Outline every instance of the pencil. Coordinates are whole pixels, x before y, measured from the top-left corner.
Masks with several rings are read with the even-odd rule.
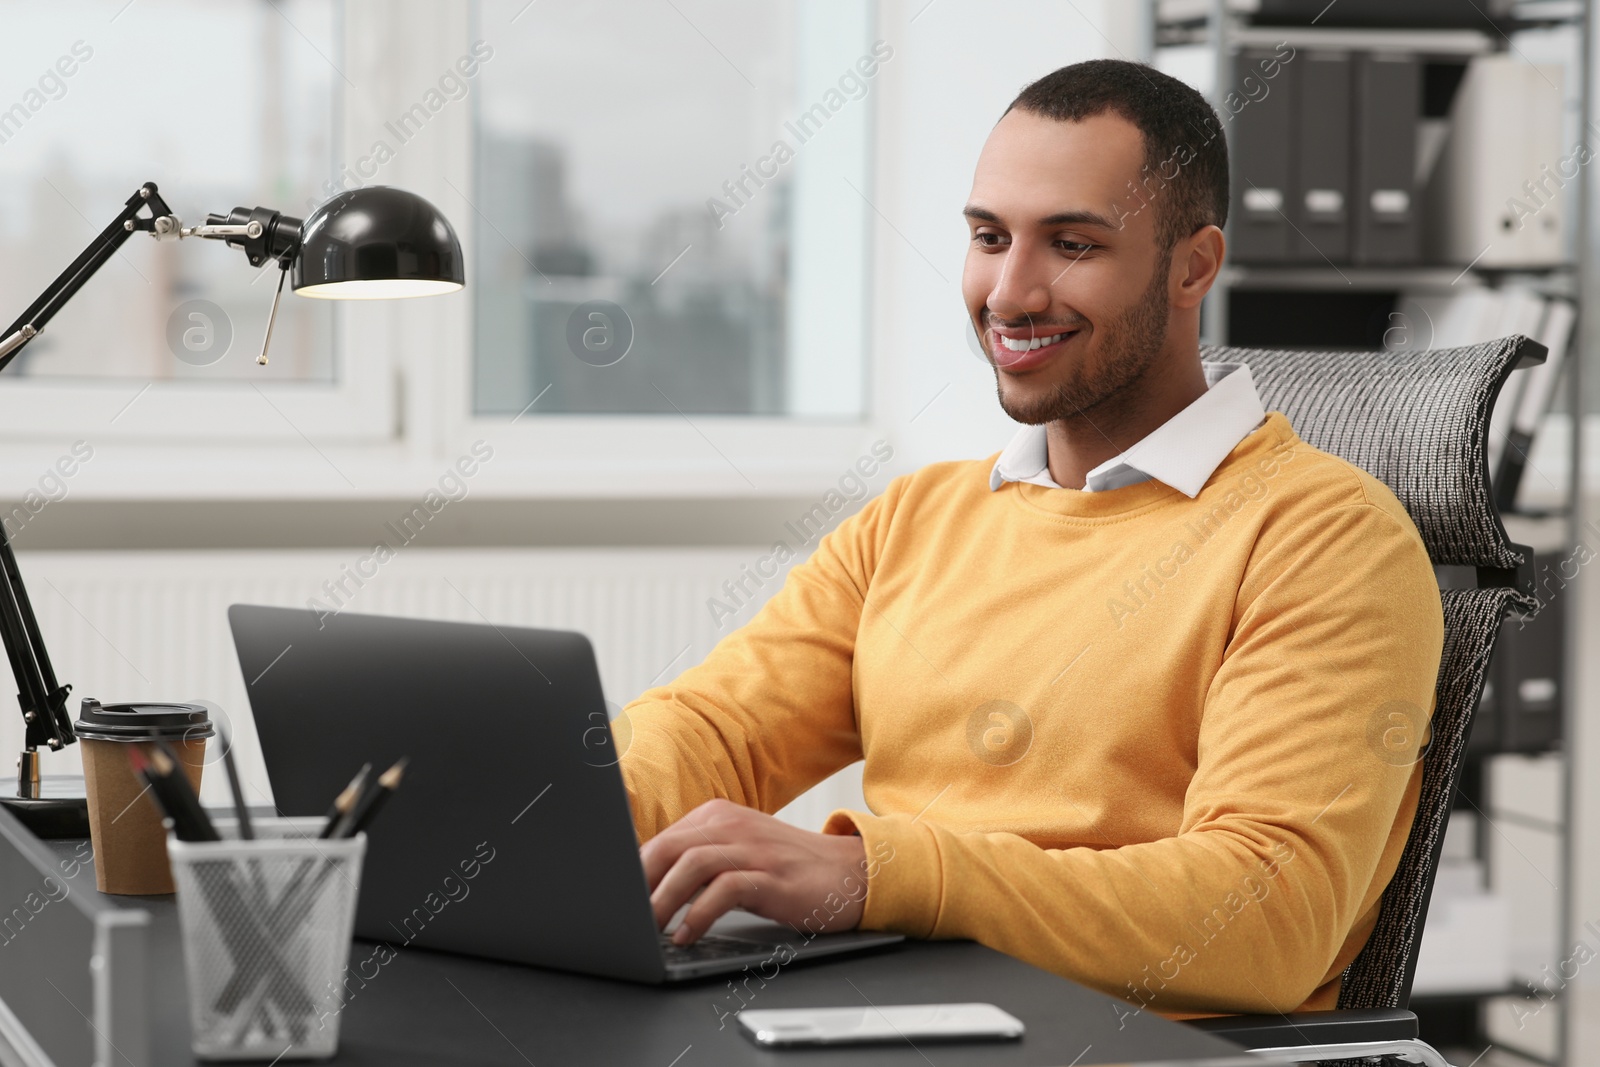
[[[221,839],[211,823],[187,778],[181,770],[178,758],[166,741],[158,737],[153,740],[154,749],[150,756],[151,769],[164,778],[171,798],[184,815],[194,836],[191,840],[216,841]]]
[[[378,778],[376,783],[363,790],[353,809],[345,815],[332,834],[336,838],[347,838],[365,830],[382,806],[400,783],[408,758],[402,757]]]
[[[230,735],[219,727],[219,733],[223,747],[223,761],[231,792],[238,824],[239,836],[241,840],[252,840],[255,836],[253,826],[243,797],[242,786],[233,755]]]
[[[172,821],[174,831],[181,841],[214,841],[220,839],[204,813],[186,779],[176,773],[177,767],[169,749],[155,748],[147,756],[137,745],[129,747],[130,760],[137,772],[145,779],[157,804]]]
[[[367,762],[361,767],[344,790],[339,793],[326,815],[326,823],[318,836],[321,840],[332,837],[339,822],[354,806],[364,786],[371,769],[371,763]]]

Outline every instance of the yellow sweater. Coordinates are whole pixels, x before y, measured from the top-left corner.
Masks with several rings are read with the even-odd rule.
[[[832,772],[863,758],[866,812],[834,811],[823,831],[861,834],[872,864],[861,926],[928,938],[969,938],[1164,1015],[1334,1008],[1342,971],[1367,940],[1413,819],[1443,637],[1439,589],[1417,532],[1391,491],[1364,471],[1301,442],[1282,413],[1273,412],[1229,454],[1194,500],[1155,480],[1094,494],[1014,482],[989,491],[990,460],[937,463],[900,478],[824,539],[750,622],[721,641],[704,662],[626,706],[632,737],[621,764],[642,841],[714,796],[772,813]]]

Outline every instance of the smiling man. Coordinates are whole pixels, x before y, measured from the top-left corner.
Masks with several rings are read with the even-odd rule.
[[[1170,1014],[1334,1008],[1341,974],[1367,940],[1416,811],[1421,763],[1397,757],[1383,731],[1398,722],[1424,734],[1442,650],[1439,589],[1417,532],[1389,490],[1362,470],[1302,443],[1283,413],[1264,411],[1246,365],[1201,362],[1199,308],[1224,259],[1227,153],[1213,112],[1193,89],[1142,65],[1100,60],[1060,69],[1024,89],[987,138],[964,212],[971,232],[962,292],[995,372],[1001,408],[1024,426],[997,456],[931,465],[899,479],[822,541],[750,623],[721,641],[704,662],[627,706],[632,739],[622,763],[659,923],[693,900],[674,937],[689,942],[733,907],[823,934],[861,926],[929,938],[970,938],[1144,1007]],[[771,814],[830,773],[863,758],[866,811],[836,811],[817,834],[784,824]]]

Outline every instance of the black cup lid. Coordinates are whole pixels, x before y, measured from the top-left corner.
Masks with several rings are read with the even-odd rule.
[[[212,737],[215,732],[207,707],[199,704],[185,703],[135,702],[103,704],[92,698],[85,698],[81,703],[80,716],[74,726],[77,737],[96,740],[135,742],[159,738],[170,740],[198,739]]]

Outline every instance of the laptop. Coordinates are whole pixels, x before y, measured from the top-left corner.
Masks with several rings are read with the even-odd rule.
[[[369,829],[354,935],[400,948],[414,946],[648,983],[682,980],[874,948],[903,940],[902,935],[825,929],[826,908],[801,929],[733,911],[692,946],[673,946],[656,927],[616,750],[609,742],[608,714],[591,645],[580,633],[233,604],[230,625],[275,799],[284,816],[319,816],[366,761],[379,773],[401,757],[409,758],[402,785]]]

